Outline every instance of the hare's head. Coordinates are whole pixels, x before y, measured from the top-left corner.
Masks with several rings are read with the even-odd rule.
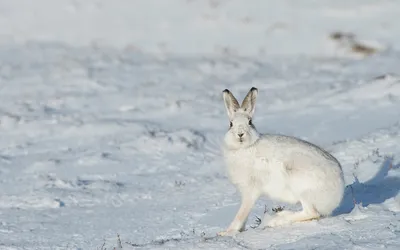
[[[236,149],[250,146],[254,143],[259,139],[259,135],[255,127],[252,122],[252,118],[255,110],[255,103],[258,91],[256,87],[252,87],[244,99],[241,106],[238,101],[228,89],[223,90],[223,97],[225,105],[229,119],[229,130],[225,136],[225,144],[230,148],[236,148]]]

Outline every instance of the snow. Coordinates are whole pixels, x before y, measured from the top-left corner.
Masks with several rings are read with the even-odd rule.
[[[186,1],[180,0],[163,1],[47,0],[5,0],[0,3],[0,249],[114,249],[209,249],[400,249],[400,70],[400,34],[398,30],[400,3],[393,1],[255,1],[251,3],[239,0]],[[240,100],[253,85],[259,92],[254,123],[259,131],[294,135],[322,146],[338,158],[343,167],[347,186],[342,204],[331,217],[278,228],[257,229],[256,219],[279,205],[292,210],[300,208],[264,198],[259,200],[250,215],[246,231],[234,237],[217,237],[216,233],[228,227],[239,206],[239,195],[226,177],[220,151],[221,140],[229,125],[222,100],[222,89],[229,88]],[[329,36],[336,31],[355,34],[355,40],[335,40]],[[351,48],[354,42],[374,48],[372,55]]]

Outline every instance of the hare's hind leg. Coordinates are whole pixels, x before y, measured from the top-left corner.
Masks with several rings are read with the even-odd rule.
[[[300,222],[307,221],[320,218],[320,214],[317,212],[313,206],[306,203],[302,201],[301,203],[302,203],[303,210],[298,212],[289,212],[283,211],[279,213],[270,220],[267,224],[268,227],[274,227],[289,224],[291,224],[295,222]]]
[[[311,205],[307,203],[303,202],[302,203],[303,210],[299,212],[295,213],[294,213],[288,218],[293,222],[298,222],[309,221],[315,219],[319,219],[320,217],[320,215],[316,209]]]

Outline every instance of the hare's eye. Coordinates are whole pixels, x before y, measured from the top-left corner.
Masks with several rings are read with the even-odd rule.
[[[252,125],[252,120],[250,118],[248,123],[251,127]]]
[[[230,129],[233,125],[232,122],[230,122]]]

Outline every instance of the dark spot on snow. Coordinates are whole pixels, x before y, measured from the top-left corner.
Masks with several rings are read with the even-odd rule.
[[[49,161],[54,163],[57,164],[58,164],[62,161],[59,159],[49,159]]]
[[[56,200],[59,204],[59,207],[65,207],[65,203],[59,199],[55,199],[55,202]]]
[[[147,127],[147,132],[149,137],[156,140],[162,140],[166,141],[171,144],[175,144],[177,145],[182,144],[188,148],[197,150],[201,148],[204,143],[205,143],[206,139],[205,135],[198,131],[189,129],[187,130],[183,129],[175,131],[167,131],[160,128],[154,127],[151,128]]]
[[[113,186],[116,188],[124,188],[125,186],[125,184],[121,182],[108,180],[96,180],[82,179],[78,178],[76,182],[76,185],[81,187],[86,188],[91,185],[97,183],[101,183],[106,184],[109,186]]]
[[[91,180],[78,179],[76,182],[77,186],[85,186],[89,185],[93,183],[93,181]]]
[[[330,37],[331,39],[336,40],[350,39],[354,39],[355,35],[351,33],[347,33],[338,31],[336,31],[332,33],[331,32]]]
[[[350,33],[336,31],[330,34],[330,38],[335,41],[343,43],[349,47],[351,52],[364,55],[365,56],[369,56],[378,52],[379,52],[379,49],[362,43],[362,42],[358,40],[354,34]]]
[[[182,187],[186,185],[186,183],[182,181],[178,180],[175,180],[175,187]]]
[[[399,78],[399,76],[394,74],[389,73],[387,74],[379,75],[379,76],[372,78],[375,80],[386,80],[392,78]]]
[[[150,136],[152,137],[156,137],[156,131],[149,130],[151,131],[148,131]]]
[[[44,106],[43,109],[44,113],[49,115],[53,115],[57,113],[57,110],[53,108],[48,106]]]
[[[111,155],[111,153],[105,152],[104,151],[101,155],[102,158],[109,158]]]
[[[0,160],[4,161],[2,162],[10,163],[12,158],[10,156],[0,155]]]

